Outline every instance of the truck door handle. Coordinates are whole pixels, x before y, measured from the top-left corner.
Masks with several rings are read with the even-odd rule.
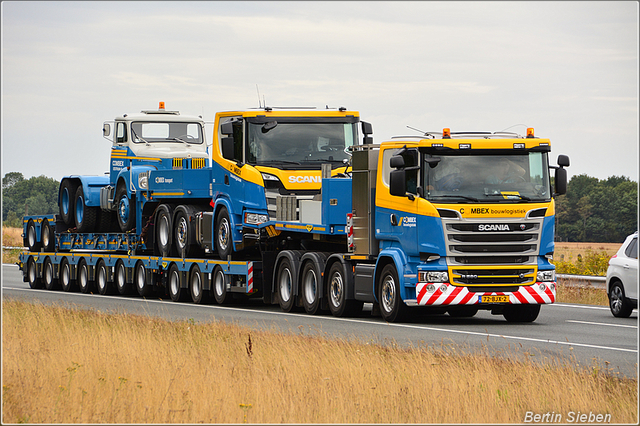
[[[224,183],[225,185],[229,185],[229,176],[227,175],[225,175],[224,179]]]
[[[390,217],[390,219],[392,226],[397,226],[398,224],[397,218],[395,214],[391,214]]]

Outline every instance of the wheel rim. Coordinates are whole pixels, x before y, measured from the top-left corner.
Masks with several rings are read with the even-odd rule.
[[[159,240],[161,247],[165,248],[168,246],[170,233],[170,228],[168,219],[166,215],[162,215],[160,219],[159,230],[158,232],[159,236]]]
[[[218,243],[220,247],[225,252],[229,244],[230,225],[226,217],[221,219],[218,231]]]
[[[49,229],[48,222],[45,221],[42,228],[42,241],[44,246],[48,248],[50,241]]]
[[[33,247],[34,246],[36,242],[36,238],[35,225],[32,223],[30,223],[28,229],[28,240],[29,248]]]
[[[621,311],[623,302],[623,293],[621,288],[617,285],[615,286],[614,286],[611,292],[611,309],[615,312],[617,313]]]
[[[215,287],[216,295],[220,297],[222,297],[223,296],[226,289],[225,286],[224,273],[223,275],[222,271],[218,271],[215,275],[214,282],[215,280]]]
[[[304,292],[305,298],[309,305],[311,305],[316,302],[317,282],[317,278],[314,270],[311,269],[306,272],[303,283],[304,287]]]
[[[76,203],[76,220],[78,224],[83,222],[84,204],[83,197],[81,196],[77,198]]]
[[[335,273],[332,277],[330,285],[330,299],[334,307],[338,307],[342,298],[343,288],[343,281],[342,277],[340,273]]]
[[[177,244],[180,248],[184,248],[186,245],[188,226],[187,222],[185,217],[181,216],[178,221],[176,228],[176,240]]]
[[[101,266],[98,270],[97,284],[100,290],[104,291],[106,287],[106,271],[104,266]]]
[[[179,283],[179,278],[178,271],[173,270],[171,274],[170,281],[170,290],[172,295],[176,296],[178,293],[180,288]]]
[[[30,283],[35,283],[37,274],[36,269],[36,265],[34,261],[31,261],[29,265],[29,279]]]
[[[69,190],[65,187],[62,192],[61,201],[61,203],[62,211],[64,215],[68,215],[69,214],[70,202]]]
[[[53,269],[52,264],[51,262],[47,262],[45,266],[45,283],[48,287],[52,284],[53,280]]]
[[[144,267],[138,267],[137,269],[136,280],[137,286],[140,290],[144,289],[145,285],[145,274]]]
[[[292,282],[291,273],[289,269],[290,268],[286,268],[281,272],[279,281],[280,295],[283,302],[288,302],[291,296],[291,290]]]
[[[119,289],[124,289],[125,285],[125,278],[124,267],[121,263],[118,267],[117,272],[117,284]]]
[[[80,287],[84,289],[87,285],[87,280],[88,280],[86,264],[83,263],[80,267],[79,275],[78,279]]]
[[[201,285],[200,275],[196,273],[192,274],[192,293],[195,298],[199,297],[200,293],[200,283]]]
[[[120,200],[118,204],[118,209],[119,217],[122,223],[127,223],[129,218],[129,201],[127,197],[123,196]]]
[[[384,279],[382,283],[381,294],[381,300],[382,308],[387,312],[392,312],[395,299],[395,280],[391,275],[387,275]]]
[[[61,280],[62,284],[64,287],[68,287],[70,282],[70,269],[68,263],[65,262],[62,266],[61,276]]]

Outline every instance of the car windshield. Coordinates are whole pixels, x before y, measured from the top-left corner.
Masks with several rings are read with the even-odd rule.
[[[188,122],[133,122],[131,125],[133,143],[165,143],[167,142],[193,144],[203,144],[202,129],[200,123]]]
[[[279,121],[267,123],[248,123],[246,161],[251,164],[279,166],[307,164],[336,163],[341,164],[351,157],[345,149],[352,146],[357,137],[356,123],[317,123],[306,123],[302,122],[288,123]]]
[[[425,198],[434,201],[462,200],[482,202],[503,202],[513,200],[538,201],[547,201],[551,198],[547,153],[541,152],[529,152],[518,155],[435,155],[427,154],[423,156],[424,160],[422,168],[422,183],[424,190]]]

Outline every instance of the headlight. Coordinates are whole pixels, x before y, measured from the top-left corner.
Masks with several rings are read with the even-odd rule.
[[[247,224],[256,225],[269,221],[269,219],[268,215],[252,213],[245,213],[245,218],[244,222]]]
[[[268,181],[266,180],[273,181],[279,181],[278,177],[275,176],[270,174],[264,173],[262,173],[263,180]]]
[[[537,276],[537,281],[540,282],[551,282],[556,281],[555,270],[547,270],[543,271],[538,271]]]
[[[444,271],[424,271],[418,273],[418,282],[428,282],[432,283],[447,282],[449,281],[448,272]]]
[[[148,172],[143,172],[138,175],[138,186],[142,189],[148,189],[148,182],[149,172],[147,171]]]

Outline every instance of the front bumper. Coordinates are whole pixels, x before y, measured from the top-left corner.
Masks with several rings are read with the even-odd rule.
[[[488,306],[495,305],[495,303],[481,303],[481,297],[488,296],[504,296],[508,297],[508,301],[501,304],[547,304],[554,303],[556,299],[556,282],[537,282],[531,285],[522,286],[516,291],[506,291],[478,292],[470,291],[470,287],[460,286],[455,286],[448,283],[417,283],[416,288],[417,299],[414,301],[406,301],[407,305],[422,306],[449,306],[472,305]]]

